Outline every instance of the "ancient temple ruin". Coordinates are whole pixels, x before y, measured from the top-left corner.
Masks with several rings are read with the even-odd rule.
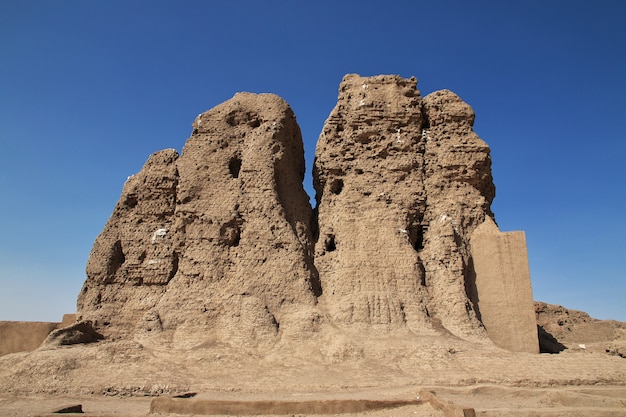
[[[270,352],[277,344],[339,334],[349,340],[352,333],[410,337],[447,334],[472,342],[490,343],[512,351],[539,352],[524,235],[499,233],[490,208],[494,195],[489,146],[473,132],[474,113],[471,107],[449,90],[438,91],[421,98],[415,78],[347,75],[340,84],[338,100],[319,136],[313,170],[317,206],[312,208],[302,184],[305,170],[302,136],[290,106],[277,95],[242,93],[195,118],[191,134],[180,155],[173,149],[152,154],[140,172],[128,179],[112,215],[94,245],[87,267],[87,279],[78,298],[78,320],[90,321],[97,331],[110,340],[133,339],[147,344],[164,343],[183,350],[220,342]]]

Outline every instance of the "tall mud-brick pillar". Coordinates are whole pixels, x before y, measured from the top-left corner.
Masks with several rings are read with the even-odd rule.
[[[476,277],[476,288],[481,317],[489,336],[497,346],[512,351],[520,352],[539,353],[539,345],[527,254],[525,234],[521,231],[501,233],[492,219],[488,219],[475,230],[471,238],[471,249]]]

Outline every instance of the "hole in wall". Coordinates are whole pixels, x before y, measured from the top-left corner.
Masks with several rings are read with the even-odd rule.
[[[327,252],[331,252],[336,250],[336,246],[335,237],[334,235],[327,235],[324,242],[325,249]]]
[[[415,225],[408,228],[408,237],[411,244],[414,250],[419,251],[423,250],[423,237],[424,231],[422,225]]]
[[[125,201],[124,200],[124,205],[129,208],[133,208],[138,204],[138,200],[136,195],[130,194],[128,196],[127,194]]]
[[[117,240],[111,248],[111,249],[108,261],[107,270],[107,274],[110,277],[116,274],[117,271],[124,263],[126,259],[122,249],[122,245],[120,240]]]
[[[240,171],[242,162],[240,157],[236,156],[235,156],[230,159],[229,164],[229,169],[230,173],[233,178],[238,178],[239,176]]]
[[[329,189],[331,193],[336,195],[340,194],[343,189],[344,185],[344,183],[342,179],[336,178],[331,181]]]
[[[230,112],[225,118],[226,123],[230,125],[230,126],[234,126],[237,125],[236,114],[235,112]]]

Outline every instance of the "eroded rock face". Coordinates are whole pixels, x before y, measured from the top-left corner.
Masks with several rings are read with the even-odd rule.
[[[424,186],[426,190],[426,203],[422,223],[424,232],[423,245],[420,255],[425,270],[430,297],[430,308],[436,318],[450,331],[458,335],[480,335],[480,328],[476,315],[477,308],[474,290],[474,272],[471,258],[469,240],[474,229],[484,222],[486,216],[492,216],[490,206],[495,194],[491,171],[490,149],[473,131],[474,114],[471,107],[450,91],[443,90],[432,93],[423,99],[423,110],[426,122],[423,132],[425,159]]]
[[[308,340],[323,327],[334,335],[346,329],[374,332],[411,331],[416,334],[452,334],[465,338],[487,338],[478,313],[469,238],[474,229],[492,214],[489,208],[495,192],[491,176],[489,148],[472,130],[474,115],[471,107],[450,91],[438,91],[423,99],[416,87],[417,81],[396,76],[362,77],[348,74],[341,83],[338,102],[326,122],[317,145],[314,168],[317,208],[314,213],[302,186],[304,171],[303,143],[295,117],[288,105],[276,95],[243,93],[201,115],[193,122],[193,131],[180,156],[172,149],[153,154],[139,174],[129,178],[111,218],[95,243],[87,268],[88,277],[78,301],[79,320],[91,320],[98,331],[108,338],[132,336],[143,344],[166,342],[180,349],[225,342],[234,346],[269,347],[281,340]]]
[[[571,348],[575,348],[580,343],[591,343],[617,341],[626,341],[626,324],[613,320],[601,320],[590,317],[587,313],[580,311],[569,309],[559,305],[548,304],[543,302],[535,302],[534,306],[538,325],[560,342]]]
[[[166,334],[186,346],[216,338],[250,344],[271,343],[276,336],[281,324],[289,323],[291,315],[314,307],[320,288],[313,264],[311,235],[309,229],[311,208],[302,186],[304,163],[302,138],[293,113],[287,104],[277,96],[241,93],[225,103],[199,116],[193,123],[193,134],[186,144],[180,157],[173,151],[163,151],[152,155],[141,172],[128,180],[116,209],[94,246],[87,268],[88,277],[78,301],[80,318],[93,320],[105,334],[130,333],[143,337]]]
[[[469,292],[473,279],[468,243],[471,232],[491,213],[489,207],[494,195],[488,146],[472,131],[474,116],[472,108],[450,91],[438,91],[422,99],[416,88],[416,80],[392,76],[362,77],[348,74],[341,83],[338,102],[325,124],[317,145],[314,174],[318,205],[319,235],[316,247],[316,263],[322,284],[324,304],[334,321],[348,326],[388,328],[407,327],[421,331],[443,327],[461,336],[483,335]]]
[[[424,142],[422,138],[423,120],[420,95],[416,88],[416,80],[390,76],[366,78],[348,74],[341,83],[338,102],[325,124],[317,145],[314,169],[315,188],[318,207],[319,236],[316,247],[316,262],[323,288],[324,305],[335,322],[345,325],[355,325],[362,328],[392,329],[406,325],[422,330],[430,328],[427,307],[426,277],[418,252],[422,244],[421,220],[425,211],[426,195],[424,185]]]
[[[178,176],[177,165],[178,153],[171,149],[152,154],[139,173],[128,178],[124,186],[121,197],[103,231],[96,240],[87,264],[87,279],[78,298],[78,312],[82,320],[89,320],[98,326],[110,327],[114,333],[124,333],[132,329],[145,312],[155,306],[178,269],[179,246],[182,239],[173,232]]]

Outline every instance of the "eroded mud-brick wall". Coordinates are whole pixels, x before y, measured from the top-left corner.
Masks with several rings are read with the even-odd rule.
[[[164,342],[181,349],[220,343],[270,350],[278,341],[310,340],[315,332],[355,331],[374,334],[397,331],[416,334],[449,334],[469,340],[489,340],[481,319],[481,303],[488,299],[480,279],[497,279],[476,270],[469,240],[477,227],[493,218],[490,206],[495,195],[489,149],[473,130],[473,109],[449,90],[438,91],[421,98],[415,78],[347,75],[340,85],[338,101],[327,120],[318,141],[313,170],[317,207],[313,211],[302,184],[305,170],[302,139],[294,114],[285,101],[275,95],[242,93],[197,117],[181,155],[170,149],[153,154],[139,173],[129,178],[109,221],[95,243],[87,267],[87,278],[78,300],[79,320],[90,320],[105,338],[132,337],[144,344]],[[504,284],[501,291],[518,291]]]

